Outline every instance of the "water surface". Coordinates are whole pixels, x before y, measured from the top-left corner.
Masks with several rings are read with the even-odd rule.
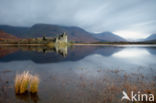
[[[0,103],[6,103],[12,101],[23,103],[31,102],[38,103],[75,103],[101,103],[105,102],[116,103],[121,103],[122,91],[124,90],[128,92],[129,90],[144,91],[148,88],[155,94],[156,82],[156,46],[73,46],[65,49],[65,56],[64,53],[55,52],[55,49],[49,52],[45,52],[48,50],[36,49],[32,49],[6,48],[0,48],[0,71],[1,89],[5,89],[0,92]],[[16,73],[20,73],[27,70],[34,74],[38,74],[41,80],[38,94],[35,96],[28,95],[23,97],[15,95],[13,86],[14,80]],[[5,85],[5,88],[2,87]]]

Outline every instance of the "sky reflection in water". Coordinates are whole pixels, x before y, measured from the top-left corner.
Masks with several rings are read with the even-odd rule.
[[[74,48],[69,48],[67,57],[63,57],[58,54],[52,53],[44,54],[46,53],[40,53],[28,51],[17,51],[4,56],[5,55],[1,56],[0,61],[0,73],[7,71],[11,71],[5,79],[9,79],[9,85],[12,84],[16,73],[24,72],[22,71],[27,70],[33,73],[38,74],[41,80],[39,88],[38,99],[39,97],[39,103],[51,103],[51,101],[57,102],[72,103],[78,102],[95,103],[98,101],[103,102],[101,101],[107,100],[108,95],[104,95],[109,93],[116,98],[111,98],[112,101],[115,101],[115,103],[120,103],[120,97],[119,93],[125,88],[123,84],[127,81],[130,83],[138,83],[138,77],[141,78],[143,83],[147,80],[154,81],[153,77],[155,77],[156,71],[156,48],[152,47],[72,47]],[[12,92],[9,91],[9,100],[14,101],[20,100],[14,94],[13,90],[11,88]],[[132,75],[132,77],[129,77],[128,80],[125,80],[125,74]],[[112,90],[109,90],[110,86],[114,90],[112,94]],[[118,85],[120,86],[115,87],[111,84]],[[128,87],[134,87],[136,85],[131,86],[132,84]],[[138,85],[139,89],[142,86]],[[43,59],[45,60],[39,60],[39,58]],[[27,103],[27,101],[21,103]],[[142,78],[143,74],[144,78]]]

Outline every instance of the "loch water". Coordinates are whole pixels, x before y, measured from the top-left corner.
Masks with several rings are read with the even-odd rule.
[[[121,103],[122,92],[123,90],[128,92],[132,90],[146,92],[147,89],[151,93],[156,93],[156,46],[152,45],[117,45],[115,46],[77,46],[67,47],[63,49],[59,50],[40,48],[29,48],[7,47],[0,47],[0,103],[103,103],[107,102],[112,103]],[[16,73],[21,73],[24,71],[29,71],[33,74],[39,75],[40,81],[38,94],[34,95],[29,94],[25,95],[16,95],[14,91],[14,81]]]

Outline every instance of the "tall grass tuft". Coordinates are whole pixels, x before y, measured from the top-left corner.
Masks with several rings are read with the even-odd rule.
[[[31,75],[27,70],[27,72],[23,72],[23,74],[21,74],[22,82],[21,80],[20,90],[20,94],[22,94],[26,92],[27,91],[28,91],[29,84]]]
[[[38,92],[39,78],[37,75],[34,76],[29,73],[29,71],[25,71],[21,74],[16,74],[15,81],[15,90],[16,94],[23,94],[27,92],[28,90],[29,88],[30,90],[30,92],[33,93],[37,93]]]
[[[22,79],[20,74],[17,74],[15,78],[15,90],[16,94],[19,94],[20,92],[20,87]]]
[[[38,92],[39,78],[37,75],[33,75],[35,76],[31,76],[30,85],[30,92],[33,93],[37,93]]]

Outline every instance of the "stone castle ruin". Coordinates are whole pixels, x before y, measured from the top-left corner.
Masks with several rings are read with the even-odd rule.
[[[55,43],[58,44],[63,43],[67,43],[68,42],[67,37],[67,35],[64,31],[64,33],[55,38]]]
[[[55,46],[56,52],[62,54],[64,57],[67,56],[67,50],[68,38],[66,33],[62,33],[62,34],[56,37],[54,42],[55,44]]]

